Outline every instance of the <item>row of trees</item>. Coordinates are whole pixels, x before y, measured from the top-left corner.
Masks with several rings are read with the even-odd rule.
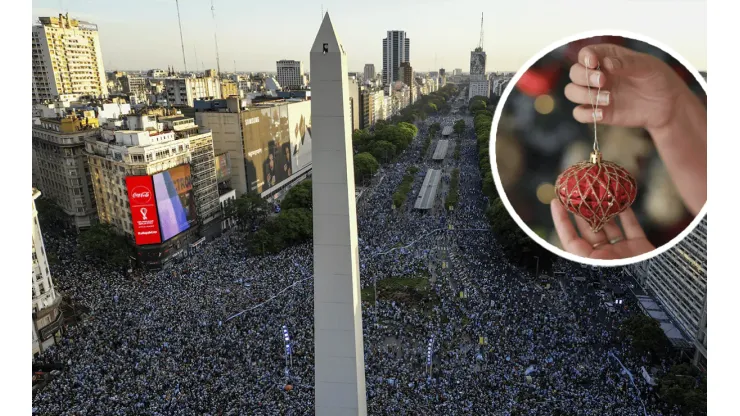
[[[403,122],[412,123],[426,119],[429,115],[444,114],[448,114],[451,108],[447,100],[456,96],[458,92],[458,87],[454,84],[447,84],[436,91],[418,98],[417,101],[401,110],[399,114],[392,117],[389,121],[393,123]]]
[[[477,143],[479,166],[482,176],[482,191],[487,198],[489,203],[485,212],[497,239],[510,260],[535,272],[538,262],[540,271],[549,272],[552,267],[553,255],[534,241],[520,228],[507,211],[497,192],[491,169],[489,150],[490,137],[493,119],[493,108],[487,97],[477,96],[471,99],[469,103],[469,110],[474,119],[474,130]]]
[[[411,189],[415,176],[419,169],[415,166],[410,166],[407,171],[398,187],[394,193],[392,197],[393,204],[394,208],[401,208],[405,204],[408,195]]]

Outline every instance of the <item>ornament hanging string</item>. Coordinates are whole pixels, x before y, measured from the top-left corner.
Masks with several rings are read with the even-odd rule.
[[[588,65],[589,62],[587,62],[586,69],[586,80],[589,98],[590,103],[592,108],[592,113],[594,128],[594,140],[593,149],[596,154],[600,152],[597,133],[597,119],[598,101],[600,93],[601,88],[599,85],[598,87],[595,99],[592,95],[590,77]],[[597,63],[596,70],[600,70],[600,64]],[[601,84],[598,81],[597,84]]]

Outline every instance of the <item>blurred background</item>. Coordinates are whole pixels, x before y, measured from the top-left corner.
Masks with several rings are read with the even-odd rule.
[[[554,229],[549,204],[554,197],[554,183],[558,175],[569,166],[580,161],[587,160],[593,145],[593,125],[577,123],[572,116],[572,111],[576,105],[565,98],[564,89],[569,82],[569,68],[576,62],[579,49],[591,44],[612,43],[660,58],[671,66],[706,104],[706,94],[700,84],[687,69],[667,53],[646,43],[626,38],[609,36],[584,39],[568,44],[553,51],[534,64],[520,79],[503,105],[502,114],[496,134],[496,158],[501,181],[507,196],[516,212],[533,231],[557,247],[561,246]],[[693,219],[684,206],[647,132],[643,130],[599,125],[598,130],[599,143],[604,159],[619,163],[635,177],[638,185],[638,194],[633,208],[650,241],[657,247],[668,242],[686,228]]]

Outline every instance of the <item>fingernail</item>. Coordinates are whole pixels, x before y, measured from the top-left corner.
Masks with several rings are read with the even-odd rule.
[[[600,109],[598,109],[593,112],[593,118],[598,121],[599,119],[600,121],[603,117],[603,111]]]
[[[602,91],[598,93],[597,99],[599,104],[602,105],[608,105],[610,100],[610,93],[608,92]]]
[[[594,72],[596,73],[592,73],[589,77],[589,81],[591,85],[591,86],[598,87],[600,84],[600,78],[601,74],[598,72]]]
[[[585,64],[587,68],[591,68],[590,60],[590,56],[586,56],[585,59]]]

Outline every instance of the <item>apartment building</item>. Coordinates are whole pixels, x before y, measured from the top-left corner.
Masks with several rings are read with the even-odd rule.
[[[96,222],[95,200],[91,182],[89,169],[84,149],[86,139],[100,137],[98,122],[91,110],[55,118],[39,118],[38,124],[32,126],[32,184],[56,203],[71,219],[72,224],[78,229],[88,228]]]
[[[35,201],[42,193],[33,187],[32,192],[32,321],[33,325],[32,346],[32,355],[35,356],[57,342],[62,332],[62,314],[59,308],[61,302],[61,298],[56,291],[51,276],[36,208]]]
[[[97,26],[91,23],[70,19],[68,15],[61,14],[57,17],[41,17],[38,24],[32,27],[32,91],[34,104],[50,100],[76,98],[81,96],[104,97],[108,95],[108,90]]]

